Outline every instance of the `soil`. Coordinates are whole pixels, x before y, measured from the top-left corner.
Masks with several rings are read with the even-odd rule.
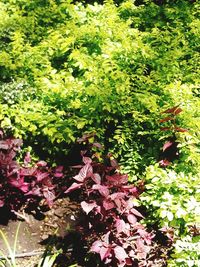
[[[59,240],[61,240],[75,228],[75,218],[79,211],[79,205],[75,202],[69,201],[68,197],[56,200],[52,208],[48,210],[41,212],[35,212],[31,214],[25,213],[24,211],[20,211],[15,214],[15,219],[9,220],[5,226],[5,221],[0,223],[0,228],[6,236],[8,242],[12,249],[14,245],[17,227],[19,226],[19,231],[17,239],[16,255],[17,263],[19,267],[25,266],[30,267],[36,267],[42,255],[50,246],[57,245]],[[5,255],[9,256],[9,252],[5,245],[5,243],[0,237],[0,249]]]

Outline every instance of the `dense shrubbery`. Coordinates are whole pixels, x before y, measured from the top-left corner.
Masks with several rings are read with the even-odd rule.
[[[110,151],[122,164],[122,172],[129,173],[129,181],[136,181],[140,176],[146,180],[146,190],[143,195],[141,205],[148,207],[148,214],[145,224],[155,224],[159,227],[174,227],[177,255],[180,243],[176,238],[193,239],[188,229],[188,225],[199,224],[199,193],[198,189],[200,168],[199,143],[200,138],[199,91],[199,50],[200,22],[198,17],[199,11],[199,1],[176,1],[108,1],[87,5],[88,1],[81,2],[48,0],[26,1],[0,0],[0,116],[1,126],[9,133],[13,133],[16,138],[23,138],[25,144],[32,147],[36,157],[67,165],[77,161],[74,144],[76,139],[81,137],[83,133],[96,133],[96,137],[104,146],[106,152]],[[172,116],[176,115],[176,123],[179,130],[171,131]],[[165,109],[169,109],[175,105],[177,114],[162,113]],[[190,211],[189,203],[198,207]],[[185,111],[179,114],[178,109]],[[194,252],[194,260],[198,258]],[[189,257],[186,252],[185,259]]]

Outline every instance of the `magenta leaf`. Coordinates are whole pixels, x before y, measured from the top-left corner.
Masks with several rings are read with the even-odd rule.
[[[48,172],[44,172],[44,173],[40,171],[37,171],[35,175],[36,178],[38,182],[40,182],[46,178],[49,177],[49,173]]]
[[[119,261],[120,263],[125,262],[125,259],[129,257],[128,256],[126,252],[123,247],[117,246],[114,248],[114,252],[116,257]]]
[[[91,177],[93,181],[97,184],[101,184],[101,177],[98,173],[94,173]]]
[[[126,225],[125,221],[121,219],[117,219],[116,222],[116,226],[115,224],[118,233],[125,232],[126,232]]]
[[[100,257],[102,261],[106,258],[110,256],[111,250],[111,248],[110,247],[106,247],[102,246],[100,249],[99,253],[100,255]]]
[[[98,240],[96,240],[92,245],[90,249],[91,253],[92,252],[100,253],[100,250],[103,245],[102,241]]]
[[[97,208],[97,206],[96,202],[90,203],[88,203],[84,201],[82,201],[81,204],[81,206],[84,212],[87,214],[92,211],[96,206]]]
[[[130,211],[135,215],[139,217],[144,218],[144,217],[141,213],[136,210],[137,209],[132,208]]]
[[[92,163],[92,159],[88,157],[83,157],[82,159],[85,165],[86,164],[91,164]]]
[[[46,188],[43,188],[43,194],[46,199],[47,202],[50,208],[53,204],[53,202],[55,198],[55,194],[51,191],[50,191],[48,187],[44,187]]]
[[[31,159],[30,152],[27,152],[25,157],[24,160],[24,164],[26,165],[30,163],[31,161]]]
[[[115,207],[114,203],[113,202],[108,200],[104,200],[103,203],[103,208],[104,206],[105,210],[109,210]]]
[[[47,163],[44,161],[41,161],[37,162],[37,164],[38,167],[43,167],[47,166]]]
[[[74,177],[74,179],[80,182],[82,182],[87,178],[93,174],[93,169],[91,165],[90,164],[86,164],[79,172],[79,174]]]
[[[174,142],[170,141],[169,141],[165,143],[163,147],[163,152],[174,144]]]
[[[4,206],[5,202],[4,201],[0,199],[0,208]]]
[[[74,183],[63,193],[68,193],[77,189],[81,187],[83,185],[81,183],[77,184],[79,183]]]
[[[127,217],[128,220],[130,224],[136,225],[134,224],[137,222],[137,218],[132,214],[128,214]]]
[[[21,178],[10,178],[9,180],[9,184],[12,185],[12,186],[17,188],[24,192],[27,192],[29,189],[29,184],[25,182],[24,183],[24,179],[23,177]]]
[[[166,159],[162,160],[161,161],[160,159],[159,164],[161,167],[166,167],[170,165],[170,162]]]
[[[107,186],[99,185],[100,184],[96,184],[92,186],[93,191],[94,190],[98,190],[101,195],[105,197],[107,197],[109,194],[109,188],[108,190]]]

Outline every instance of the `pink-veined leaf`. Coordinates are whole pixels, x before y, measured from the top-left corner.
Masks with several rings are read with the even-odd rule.
[[[114,203],[112,201],[108,200],[104,200],[103,203],[103,208],[104,206],[105,210],[109,210],[115,207]]]
[[[170,165],[170,162],[166,159],[162,160],[161,161],[160,159],[159,164],[161,167],[165,167]]]
[[[82,183],[74,183],[63,193],[68,193],[77,189],[81,187],[82,185]]]
[[[109,196],[111,200],[120,199],[124,198],[126,195],[126,193],[118,192],[116,193],[114,193]]]
[[[135,215],[139,217],[144,218],[144,216],[138,211],[136,209],[132,208],[130,211]]]
[[[120,263],[125,262],[125,259],[129,257],[128,256],[126,252],[123,247],[117,246],[114,248],[114,252],[116,257],[119,261]]]
[[[86,214],[90,214],[88,213],[91,212],[96,206],[97,208],[97,206],[96,202],[90,203],[88,203],[84,201],[82,201],[81,204],[81,206],[83,210]]]
[[[102,241],[98,240],[96,240],[92,245],[90,249],[91,252],[99,253],[101,248],[103,245]]]
[[[91,165],[90,164],[86,164],[79,172],[79,174],[73,177],[74,179],[80,182],[83,182],[85,179],[86,178],[91,175],[92,175],[93,171],[93,169]]]
[[[116,224],[115,225],[118,233],[124,232],[125,234],[126,230],[126,225],[125,221],[121,219],[117,219],[116,222]]]
[[[48,207],[52,207],[54,199],[55,199],[55,195],[53,191],[50,191],[48,187],[44,187],[46,188],[43,188],[43,194],[46,200],[48,205],[50,206]]]
[[[88,157],[84,157],[84,155],[82,159],[85,165],[86,164],[91,164],[92,163],[92,159]]]
[[[101,177],[98,173],[94,173],[91,177],[93,181],[97,184],[101,184]]]
[[[25,193],[28,192],[29,188],[29,184],[26,182],[24,182],[24,177],[20,177],[22,178],[10,178],[9,180],[9,184],[19,189]]]
[[[128,181],[128,175],[126,174],[123,175],[119,173],[115,173],[117,174],[113,174],[112,176],[107,175],[106,177],[107,181],[113,184],[113,185],[117,185],[126,184]]]
[[[24,163],[27,164],[31,162],[31,157],[30,152],[27,152],[24,159]]]
[[[39,163],[38,161],[36,165],[39,167],[43,167],[47,166],[47,163],[44,161],[39,161]]]
[[[163,146],[163,150],[162,148],[163,152],[174,144],[174,142],[170,141],[166,142]]]
[[[0,200],[0,208],[4,206],[5,202],[2,200]]]
[[[129,222],[129,223],[134,225],[137,221],[136,215],[135,217],[133,214],[129,214],[128,213],[127,218]]]
[[[102,149],[103,147],[100,143],[94,142],[92,145],[92,146],[97,148]]]
[[[110,231],[108,231],[103,237],[104,242],[108,245],[109,243]]]
[[[49,177],[49,173],[47,172],[41,173],[43,172],[37,171],[35,174],[35,176],[38,182],[42,181],[43,180],[48,177]]]
[[[102,246],[100,249],[99,253],[100,255],[100,257],[102,261],[106,258],[110,256],[111,250],[111,248],[110,247],[106,247]]]
[[[108,186],[103,186],[99,184],[96,184],[92,186],[93,191],[94,190],[98,190],[101,195],[105,197],[107,197],[109,194],[110,193],[108,188],[106,187]]]

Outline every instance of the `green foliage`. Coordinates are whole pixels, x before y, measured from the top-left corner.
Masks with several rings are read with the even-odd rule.
[[[1,113],[2,125],[7,127],[17,136],[25,138],[30,145],[36,146],[39,142],[43,144],[48,143],[47,154],[57,157],[61,150],[66,155],[72,143],[85,132],[96,132],[99,138],[121,161],[124,166],[124,170],[134,179],[136,172],[144,172],[144,166],[153,163],[158,159],[160,146],[157,120],[162,106],[169,106],[177,103],[178,95],[177,87],[190,89],[190,103],[197,93],[198,55],[197,41],[199,36],[197,15],[198,11],[198,3],[192,4],[187,1],[183,1],[179,4],[168,3],[162,7],[149,0],[145,5],[135,4],[131,1],[123,1],[116,6],[112,1],[108,1],[103,5],[84,5],[80,3],[74,4],[69,1],[16,1],[0,1],[1,48],[0,61],[2,88],[16,87],[17,101],[4,102],[10,95],[2,96],[0,107]],[[186,126],[193,127],[196,122],[191,124],[190,119],[196,111],[195,104],[186,122]],[[26,88],[18,93],[18,84],[22,83],[27,84]],[[182,97],[180,101],[188,109],[190,104]]]

